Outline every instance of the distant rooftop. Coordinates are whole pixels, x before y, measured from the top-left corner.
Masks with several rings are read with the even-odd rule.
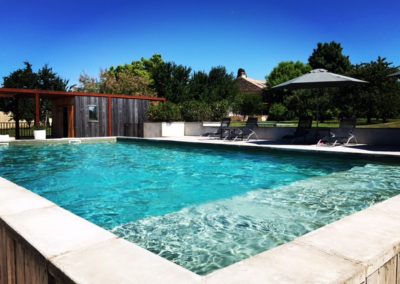
[[[266,87],[266,81],[264,80],[260,80],[254,79],[247,77],[247,75],[244,69],[240,68],[238,71],[237,79],[236,79],[238,83],[240,91],[243,93],[259,93],[261,94]]]

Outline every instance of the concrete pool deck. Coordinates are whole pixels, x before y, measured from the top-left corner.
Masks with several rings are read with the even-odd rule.
[[[146,140],[167,141],[191,143],[199,143],[204,144],[243,147],[251,147],[278,150],[323,153],[333,153],[337,154],[341,153],[346,154],[364,155],[373,156],[381,156],[400,157],[400,147],[386,146],[371,146],[360,144],[351,144],[347,146],[342,145],[338,146],[329,146],[305,145],[279,144],[265,140],[250,140],[249,142],[243,141],[235,141],[215,139],[210,139],[206,137],[194,136],[182,136],[180,137],[168,137],[146,138]],[[129,138],[121,138],[122,139],[131,139]]]
[[[212,145],[253,148],[289,151],[320,153],[350,154],[370,156],[391,157],[400,158],[400,144],[398,147],[392,146],[370,146],[362,144],[351,144],[347,146],[343,145],[337,146],[329,146],[305,145],[283,144],[279,144],[275,142],[266,140],[235,141],[215,139],[210,139],[206,137],[196,136],[163,137],[147,138],[125,137],[115,137],[111,136],[109,137],[81,138],[63,138],[40,140],[11,140],[6,143],[10,145],[29,145],[52,144],[85,143],[112,142],[116,142],[119,140],[138,140],[161,141],[166,141],[184,143]]]
[[[400,283],[400,195],[385,201],[304,235],[290,242],[211,273],[205,276],[200,276],[181,267],[115,235],[59,207],[53,203],[7,180],[0,178],[0,283],[158,283],[358,283]],[[259,145],[251,143],[210,140],[199,137],[167,137],[147,139],[148,140],[229,145],[243,147],[257,147],[295,151],[317,151],[337,153],[400,157],[400,152],[362,150],[351,147],[329,147],[274,145]],[[111,137],[98,139],[82,139],[82,143],[101,142],[116,142],[118,138]],[[44,143],[70,143],[68,139],[59,140],[49,139]],[[17,141],[9,144],[25,145],[24,141]],[[27,144],[40,144],[39,140]]]

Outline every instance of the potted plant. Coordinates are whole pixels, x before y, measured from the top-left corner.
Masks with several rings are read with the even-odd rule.
[[[46,124],[44,124],[40,123],[39,126],[34,126],[34,139],[37,140],[45,140],[46,138]]]

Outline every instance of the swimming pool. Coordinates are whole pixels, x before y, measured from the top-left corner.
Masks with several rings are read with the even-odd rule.
[[[340,157],[307,155],[288,152],[251,152],[232,149],[197,147],[159,143],[119,143],[109,143],[70,145],[17,146],[0,148],[0,175],[37,193],[65,208],[119,235],[185,267],[199,274],[205,274],[291,240],[298,236],[400,193],[400,166],[386,162]]]

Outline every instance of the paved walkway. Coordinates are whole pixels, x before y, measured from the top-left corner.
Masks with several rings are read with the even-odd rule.
[[[295,145],[279,144],[273,141],[259,140],[252,140],[248,142],[244,141],[235,141],[214,139],[210,139],[206,137],[194,136],[185,136],[181,137],[168,137],[146,138],[152,140],[170,141],[194,143],[226,145],[227,146],[256,147],[272,149],[277,149],[294,151],[313,152],[322,152],[343,153],[378,156],[383,156],[400,157],[400,147],[386,146],[371,146],[360,144],[352,144],[348,146],[327,146],[307,145]]]

